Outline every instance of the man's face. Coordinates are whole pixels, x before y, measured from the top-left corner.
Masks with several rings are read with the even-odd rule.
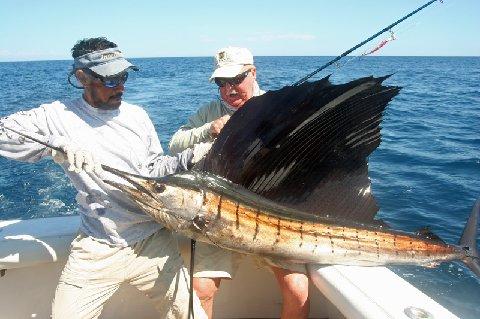
[[[120,81],[117,86],[113,87],[108,87],[98,78],[92,75],[81,70],[77,70],[77,72],[81,72],[83,74],[77,74],[77,78],[79,78],[82,83],[84,87],[84,98],[91,106],[102,109],[116,109],[120,106],[125,88],[124,86],[124,82]]]
[[[243,106],[253,95],[255,79],[256,79],[256,68],[252,66],[245,78],[240,83],[236,84],[226,81],[225,85],[219,88],[220,92],[221,98],[232,107],[237,109]]]

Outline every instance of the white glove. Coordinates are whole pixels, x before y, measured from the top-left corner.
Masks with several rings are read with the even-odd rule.
[[[81,149],[77,147],[71,143],[66,143],[63,139],[60,141],[55,141],[54,146],[61,148],[63,152],[52,150],[52,156],[55,163],[62,164],[67,161],[69,165],[68,170],[71,171],[75,171],[76,173],[80,173],[84,171],[88,173],[95,173],[98,175],[100,175],[102,171],[101,165],[96,161],[91,152]]]
[[[197,163],[205,157],[205,156],[210,150],[213,144],[213,142],[203,142],[201,143],[195,144],[193,148],[193,157],[191,161],[192,165]]]

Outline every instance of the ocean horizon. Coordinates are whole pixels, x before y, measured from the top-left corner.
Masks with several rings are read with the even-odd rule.
[[[365,56],[359,55],[351,54],[346,58],[351,57],[374,58],[410,58],[408,57],[417,58],[476,58],[480,57],[479,55],[385,55]],[[203,58],[212,59],[212,57],[207,55],[203,56],[175,56],[126,56],[127,59],[133,59],[137,60],[144,59],[152,59],[175,58],[188,59]],[[0,58],[0,63],[30,62],[42,62],[57,61],[61,62],[65,61],[69,61],[73,62],[72,57],[64,57],[60,58],[50,58],[15,60],[1,60]],[[255,58],[275,58],[279,57],[290,58],[315,57],[324,58],[328,58],[332,59],[336,57],[335,55],[255,55]]]

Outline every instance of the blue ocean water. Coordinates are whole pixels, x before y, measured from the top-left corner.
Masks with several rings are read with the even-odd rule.
[[[378,215],[398,230],[415,231],[426,225],[447,242],[456,243],[475,200],[480,196],[480,57],[366,57],[350,59],[343,67],[331,69],[333,82],[338,83],[365,76],[393,74],[385,83],[403,87],[402,92],[387,106],[382,125],[382,143],[369,159],[369,169],[374,194],[381,208]],[[212,66],[212,58],[152,58],[148,59],[133,59],[142,71],[131,74],[126,86],[125,100],[143,106],[151,116],[165,150],[171,136],[199,106],[218,96],[217,87],[207,82]],[[34,164],[21,163],[0,158],[0,219],[22,219],[75,214],[74,190],[59,168],[52,161],[44,160]],[[26,62],[0,63],[0,116],[54,101],[77,97],[82,92],[66,84],[66,79],[71,61]],[[397,273],[462,318],[480,318],[480,283],[462,264],[448,263],[434,269],[418,267],[390,267]],[[260,86],[266,90],[278,89],[294,82],[329,60],[332,57],[257,57],[256,62]]]

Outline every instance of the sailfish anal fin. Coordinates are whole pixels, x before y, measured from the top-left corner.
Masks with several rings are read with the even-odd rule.
[[[382,86],[383,78],[366,77],[338,85],[331,84],[328,77],[318,81],[268,92],[263,95],[251,99],[229,119],[206,158],[203,170],[223,177],[271,200],[318,215],[337,217],[360,221],[371,221],[379,209],[371,193],[368,175],[367,158],[380,144],[380,126],[383,111],[390,100],[399,93],[400,87]]]

